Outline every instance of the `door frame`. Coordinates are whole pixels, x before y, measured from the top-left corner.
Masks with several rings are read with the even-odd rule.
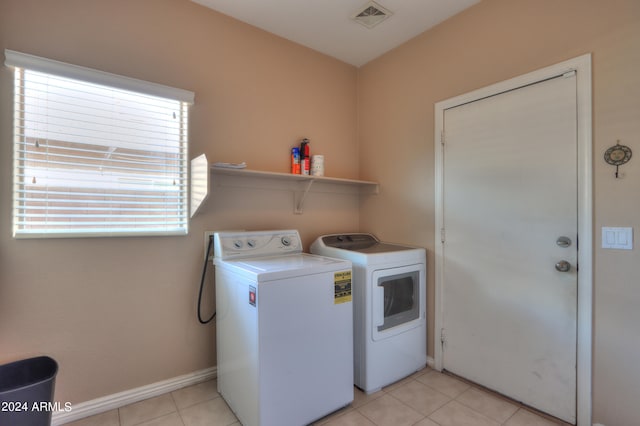
[[[579,267],[577,297],[577,350],[576,417],[578,426],[591,425],[592,409],[592,353],[593,311],[593,202],[592,141],[592,97],[591,54],[587,54],[467,93],[435,103],[435,128],[434,141],[435,163],[435,282],[434,366],[436,370],[441,371],[443,366],[443,353],[439,335],[443,322],[443,288],[444,250],[442,240],[442,234],[444,227],[444,163],[443,146],[444,114],[445,110],[532,84],[572,71],[576,71],[577,96],[577,167],[578,231],[579,239],[578,262]]]

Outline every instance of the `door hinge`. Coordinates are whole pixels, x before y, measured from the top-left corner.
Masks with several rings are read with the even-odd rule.
[[[445,243],[445,228],[441,228],[440,233],[441,231],[441,243]]]
[[[441,145],[444,146],[445,144],[445,135],[443,130],[441,133]]]
[[[443,346],[446,342],[445,329],[443,328],[441,328],[441,338],[440,336],[441,343]]]

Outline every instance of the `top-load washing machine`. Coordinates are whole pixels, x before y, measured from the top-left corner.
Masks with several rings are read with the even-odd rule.
[[[322,235],[311,246],[311,253],[342,259],[351,260],[353,267],[354,379],[355,385],[368,393],[372,393],[425,367],[427,359],[426,348],[426,255],[425,249],[381,242],[370,233]]]
[[[353,339],[351,281],[352,276],[351,261],[303,253],[299,233],[295,230],[278,231],[224,232],[214,234],[214,257],[216,285],[217,327],[216,333],[218,390],[244,426],[302,426],[345,406],[353,400]]]

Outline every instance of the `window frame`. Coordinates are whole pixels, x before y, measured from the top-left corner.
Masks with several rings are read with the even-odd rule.
[[[195,101],[193,92],[145,81],[39,57],[6,49],[5,54],[5,65],[15,68],[14,83],[14,130],[13,144],[14,150],[13,213],[13,236],[18,239],[33,238],[117,237],[126,236],[148,236],[187,235],[189,226],[189,175],[188,171],[189,131],[189,107]],[[22,86],[18,87],[18,73],[23,76],[26,71],[31,71],[57,77],[65,78],[95,85],[106,86],[114,90],[149,96],[179,103],[178,132],[174,147],[177,151],[178,167],[180,179],[177,197],[179,210],[177,225],[168,228],[166,221],[164,227],[155,225],[151,228],[142,228],[118,229],[114,221],[104,226],[98,225],[94,228],[78,227],[72,225],[68,228],[55,229],[27,230],[18,223],[18,210],[23,207],[18,195],[21,185],[17,170],[25,169],[25,165],[19,166],[22,157],[18,151],[23,136],[19,135],[18,128],[23,123],[19,106],[23,104],[22,91],[26,85],[22,79]],[[106,192],[115,191],[113,186],[104,186]],[[114,213],[111,217],[116,218],[123,213]],[[101,146],[110,147],[109,143],[102,142]]]

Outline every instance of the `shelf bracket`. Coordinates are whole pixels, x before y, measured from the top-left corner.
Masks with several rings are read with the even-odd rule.
[[[314,182],[314,179],[309,179],[305,184],[305,188],[301,191],[294,191],[294,214],[303,214],[303,209],[304,203],[310,189]]]

